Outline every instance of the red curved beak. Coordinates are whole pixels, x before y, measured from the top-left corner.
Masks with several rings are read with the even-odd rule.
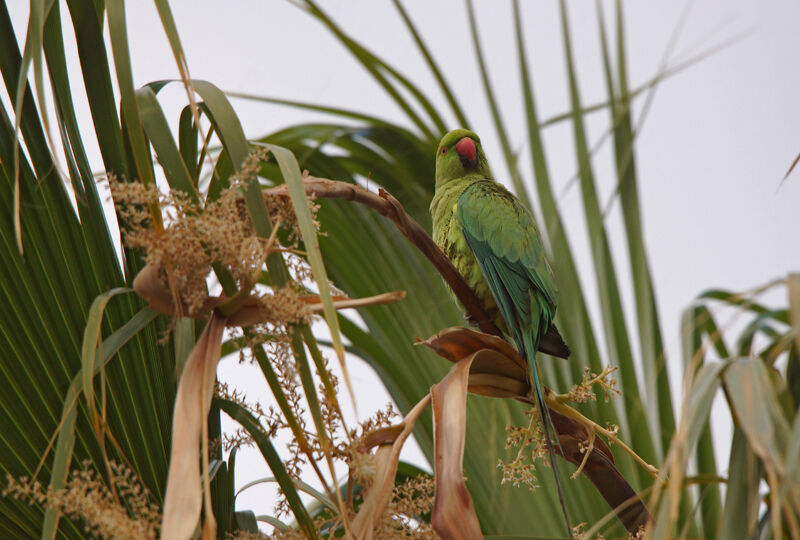
[[[477,156],[477,150],[475,142],[469,137],[463,137],[456,145],[456,150],[459,155],[462,159],[475,160]]]
[[[476,169],[478,164],[477,153],[477,149],[475,141],[468,137],[464,137],[456,144],[455,148],[465,169],[470,170]]]

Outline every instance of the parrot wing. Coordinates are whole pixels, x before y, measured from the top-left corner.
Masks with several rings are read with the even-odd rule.
[[[462,228],[465,239],[473,252],[494,295],[501,313],[511,327],[535,329],[541,337],[547,332],[555,312],[558,294],[552,272],[546,260],[540,238],[531,214],[512,194],[499,184],[488,180],[469,185],[460,196],[456,208],[456,216]],[[537,320],[540,310],[547,320]],[[541,310],[533,309],[533,301],[538,303]]]
[[[557,291],[551,269],[545,258],[540,238],[531,214],[514,196],[499,184],[488,180],[476,182],[467,187],[459,197],[455,211],[467,244],[474,254],[501,313],[513,335],[519,353],[527,358],[537,405],[542,421],[550,462],[554,473],[559,499],[570,537],[572,537],[550,430],[555,431],[545,400],[538,374],[535,355],[540,340],[549,331],[556,309]]]

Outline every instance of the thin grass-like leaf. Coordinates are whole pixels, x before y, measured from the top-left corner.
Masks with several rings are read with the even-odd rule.
[[[168,41],[178,68],[189,103],[189,109],[193,117],[195,124],[199,126],[200,116],[200,110],[195,100],[193,84],[189,71],[187,60],[184,52],[173,16],[167,0],[154,0]]]
[[[787,278],[788,303],[789,305],[790,318],[794,331],[794,340],[796,350],[800,350],[800,274],[792,273]]]
[[[337,107],[317,104],[286,99],[263,96],[240,92],[226,91],[227,96],[246,100],[279,105],[287,106],[301,109],[330,114],[341,117],[366,122],[373,125],[391,125],[389,122],[378,117],[360,112]]]
[[[182,155],[172,135],[166,118],[156,98],[156,94],[150,86],[145,86],[135,92],[143,128],[157,155],[171,188],[185,193],[194,204],[199,204],[200,199]]]
[[[54,99],[62,145],[81,223],[85,225],[86,238],[89,250],[93,259],[105,259],[115,255],[115,249],[112,243],[103,208],[79,129],[68,73],[66,54],[63,39],[59,5],[55,3],[50,11],[44,33],[44,46]],[[119,282],[121,278],[119,265],[103,265],[101,282]]]
[[[259,521],[262,521],[273,527],[277,530],[282,531],[289,531],[289,526],[276,518],[272,516],[264,515],[260,515],[255,518]]]
[[[312,539],[318,538],[314,525],[303,504],[292,481],[287,472],[281,459],[269,440],[258,421],[245,409],[237,403],[219,398],[213,399],[222,410],[246,429],[255,442],[271,470],[283,493],[300,527],[307,538]]]
[[[338,508],[334,502],[326,495],[320,492],[305,482],[295,480],[294,483],[297,489],[311,496],[326,507],[334,512],[338,512]],[[277,481],[275,477],[264,477],[249,482],[239,488],[236,492],[236,496],[248,489],[255,486],[267,483],[276,483]]]
[[[728,473],[729,478],[735,478],[736,482],[729,482],[726,492],[719,538],[723,540],[740,540],[742,536],[751,537],[755,531],[758,524],[758,508],[761,503],[761,499],[758,489],[754,487],[759,485],[763,471],[763,467],[760,461],[753,453],[747,442],[747,438],[741,429],[734,427]]]
[[[185,166],[191,175],[193,184],[197,189],[198,175],[202,167],[198,155],[198,128],[194,121],[191,106],[185,106],[181,112],[179,123],[179,136],[178,136],[180,152]]]
[[[344,351],[337,317],[331,297],[330,285],[325,267],[320,251],[316,230],[311,213],[303,182],[302,175],[294,155],[286,149],[275,146],[268,147],[275,157],[288,188],[308,257],[323,305],[323,309],[326,321],[330,330],[334,348],[345,375],[346,381],[352,395],[353,391],[345,364]]]
[[[796,514],[800,515],[800,415],[796,415],[792,430],[789,444],[786,454],[786,460],[787,464],[786,477],[790,480],[783,483],[780,490],[777,507],[783,507],[785,500],[789,507],[793,509]]]
[[[497,136],[502,149],[507,168],[511,176],[512,185],[517,196],[526,207],[531,208],[531,204],[527,193],[527,189],[523,182],[517,165],[517,161],[510,142],[508,135],[490,80],[480,41],[472,0],[466,0],[466,5],[476,62],[480,70],[482,83],[486,97],[491,113]]]
[[[110,64],[101,27],[102,14],[98,14],[96,7],[91,0],[71,0],[68,4],[73,25],[76,30],[75,34],[83,79],[98,143],[106,171],[116,174],[121,177],[129,177],[128,166],[125,159],[118,112],[111,81]]]
[[[627,239],[627,243],[637,315],[637,325],[641,350],[641,359],[646,380],[656,389],[661,437],[660,445],[662,450],[668,446],[671,434],[674,430],[675,423],[663,344],[649,265],[645,249],[639,200],[637,174],[633,148],[635,133],[632,125],[631,110],[631,98],[629,94],[622,5],[617,1],[616,6],[617,72],[616,83],[619,95],[615,99],[613,83],[608,85],[609,98],[615,102],[611,116],[614,129],[615,157],[623,217]],[[606,69],[610,71],[610,64],[606,62]],[[704,471],[715,475],[715,471]]]
[[[43,43],[43,29],[45,22],[46,4],[44,0],[31,0],[26,39],[17,81],[16,90],[13,94],[15,123],[14,128],[14,151],[13,166],[14,190],[14,206],[13,221],[15,229],[17,245],[21,255],[23,253],[22,232],[20,214],[20,154],[19,134],[21,126],[24,100],[28,91],[28,73],[32,62],[34,66],[34,74],[40,104],[44,105],[44,95],[42,59]],[[48,124],[45,110],[42,110],[42,119],[46,130]],[[52,5],[52,0],[49,0],[48,6]]]
[[[594,175],[589,153],[574,64],[566,3],[561,0],[559,4],[573,117],[573,130],[583,204],[600,301],[601,311],[609,357],[619,364],[622,383],[622,396],[624,400],[631,444],[647,462],[659,462],[660,451],[658,446],[654,445],[651,429],[655,425],[647,415],[651,409],[646,407],[639,389],[627,327],[622,307],[618,281],[607,233],[597,197]],[[640,474],[640,485],[647,485],[650,480]]]
[[[452,111],[459,125],[464,128],[469,129],[470,125],[464,113],[443,74],[434,60],[432,55],[404,7],[400,0],[393,0],[394,5],[423,57],[431,72],[434,76]]]
[[[94,301],[89,309],[81,352],[82,391],[86,400],[89,411],[93,414],[97,413],[94,395],[94,383],[95,365],[99,363],[99,355],[102,351],[101,346],[102,341],[101,326],[106,305],[115,295],[132,292],[130,288],[116,288],[98,296]],[[98,418],[92,418],[96,422]]]
[[[773,311],[755,300],[758,295],[777,285],[785,283],[783,279],[776,279],[749,291],[739,293],[721,289],[713,289],[705,291],[698,296],[699,300],[710,299],[719,301],[729,305],[738,307],[758,315],[766,314]],[[774,319],[785,324],[789,324],[788,312],[784,311],[776,311],[773,315]]]
[[[722,373],[731,366],[731,361],[713,363],[706,363],[699,368],[696,373],[689,372],[686,377],[688,383],[685,388],[681,419],[671,443],[662,471],[667,477],[666,484],[656,483],[654,487],[654,499],[659,502],[659,506],[654,528],[654,538],[665,538],[674,536],[677,532],[679,524],[687,524],[686,519],[679,519],[679,514],[685,511],[688,499],[681,494],[687,466],[691,454],[708,420],[710,407],[717,390],[722,382]],[[665,493],[661,499],[662,488]]]
[[[63,488],[66,482],[73,453],[75,438],[75,425],[77,418],[77,401],[84,384],[84,370],[74,378],[65,396],[62,414],[58,429],[50,480],[49,488],[55,491]],[[144,308],[122,327],[104,340],[99,348],[103,353],[94,359],[100,359],[92,367],[92,375],[96,375],[111,359],[118,352],[120,348],[137,334],[156,317],[156,313],[148,308]],[[48,509],[45,514],[41,537],[44,540],[54,538],[57,530],[59,514],[56,510]]]
[[[431,129],[383,73],[388,72],[393,76],[420,101],[422,106],[430,114],[440,133],[446,131],[442,129],[444,125],[433,107],[416,87],[394,70],[344,32],[342,28],[333,21],[316,3],[309,0],[304,0],[304,4],[308,7],[309,12],[325,24],[348,49],[369,73],[384,89],[424,135],[431,140],[438,138]]]
[[[146,186],[155,185],[155,180],[140,118],[135,93],[127,34],[124,3],[120,0],[112,0],[106,4],[108,16],[109,31],[117,76],[117,80],[121,97],[121,110],[127,132],[127,140],[130,144],[138,179]],[[156,229],[163,227],[160,214],[156,208],[150,208]]]
[[[728,390],[727,394],[731,400],[739,425],[746,435],[750,445],[763,461],[766,467],[774,468],[775,472],[781,475],[785,474],[786,468],[785,457],[791,431],[772,390],[772,382],[764,364],[758,359],[739,360],[731,366],[725,374],[725,382]]]
[[[684,369],[695,371],[701,366],[700,360],[704,355],[706,347],[702,339],[706,335],[722,358],[728,358],[727,350],[711,313],[703,306],[696,306],[686,310],[683,315],[682,334],[682,345]],[[705,534],[709,537],[716,537],[722,511],[720,490],[718,484],[711,484],[703,488],[703,493],[700,503],[702,507],[701,517]],[[698,442],[696,456],[698,471],[715,477],[717,472],[710,421],[704,425]]]

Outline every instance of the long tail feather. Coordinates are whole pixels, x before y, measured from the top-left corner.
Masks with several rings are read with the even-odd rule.
[[[548,408],[545,402],[539,378],[537,366],[535,358],[537,347],[531,332],[522,332],[523,347],[531,369],[531,382],[536,394],[536,401],[543,427],[551,466],[553,470],[560,504],[565,521],[569,538],[572,539],[572,532],[563,494],[553,441],[550,435],[552,431],[554,437],[557,437],[556,431],[551,419]]]

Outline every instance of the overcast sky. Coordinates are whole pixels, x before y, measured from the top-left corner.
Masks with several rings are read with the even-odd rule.
[[[672,34],[681,30],[666,60],[669,67],[733,38],[735,42],[658,86],[635,146],[645,235],[675,388],[680,384],[679,325],[681,311],[706,288],[748,289],[800,268],[799,230],[800,170],[783,183],[781,179],[800,149],[800,69],[800,2],[773,0],[699,0],[687,2],[624,2],[630,84],[633,89],[660,72]],[[186,0],[171,2],[193,77],[212,81],[225,90],[301,100],[361,110],[402,123],[404,116],[320,24],[284,0]],[[501,156],[480,84],[461,0],[404,2],[483,141],[496,174],[502,173]],[[319,4],[348,30],[430,93],[442,107],[433,82],[389,0],[324,0]],[[544,119],[569,110],[557,1],[552,0],[523,1],[527,43],[540,115]],[[515,148],[526,148],[509,1],[476,0],[481,37]],[[579,191],[570,179],[576,174],[570,126],[564,124],[548,129],[546,141],[551,172],[593,314],[598,313]],[[178,76],[155,10],[151,2],[128,2],[128,20],[136,85]],[[606,99],[594,2],[574,0],[569,5],[582,100],[588,105]],[[234,100],[247,134],[254,137],[292,124],[320,118],[301,111]],[[362,416],[387,401],[372,372],[352,363]],[[253,399],[265,390],[258,373],[227,360],[221,366],[220,376],[246,388]],[[622,285],[630,283],[618,205],[614,205],[607,219]],[[603,202],[610,199],[615,179],[611,153],[606,146],[594,160]],[[264,492],[256,488],[240,499],[239,508],[272,513]],[[177,88],[164,93],[166,115],[176,121],[186,95]],[[608,112],[602,111],[589,118],[589,134],[595,141],[608,127]],[[28,2],[10,1],[17,28],[24,28]],[[238,483],[270,473],[255,461],[238,462],[250,468]],[[78,107],[87,133],[92,128],[87,106]],[[632,328],[631,290],[623,290]],[[778,288],[768,299],[782,304],[784,291]],[[101,170],[99,153],[93,149],[92,161]],[[613,2],[603,2],[607,16],[613,13]],[[73,77],[79,82],[77,63],[73,57]],[[641,120],[641,98],[635,122]],[[716,438],[726,438],[724,427]]]

